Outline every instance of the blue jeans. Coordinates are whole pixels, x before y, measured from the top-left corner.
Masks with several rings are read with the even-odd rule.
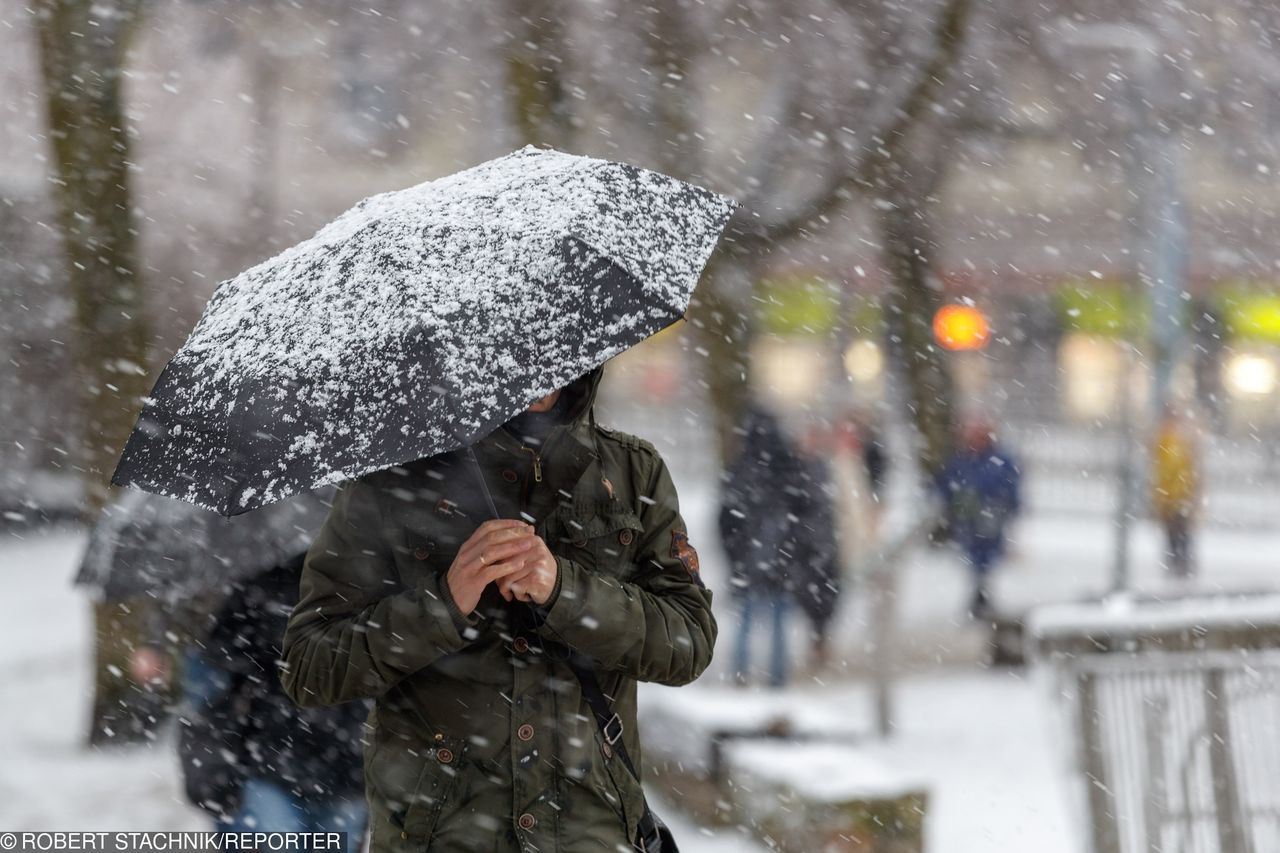
[[[734,660],[735,677],[739,680],[747,680],[750,673],[750,642],[757,611],[763,610],[771,622],[771,639],[769,684],[773,687],[780,687],[786,682],[787,670],[786,639],[785,635],[788,604],[786,596],[780,592],[749,590],[742,595],[739,604],[738,634]]]
[[[259,831],[270,832],[346,832],[348,841],[345,853],[359,853],[367,817],[367,805],[363,797],[353,797],[322,799],[303,799],[272,782],[258,778],[248,778],[244,786],[240,808],[236,815],[219,823],[218,830],[233,832]]]
[[[232,817],[217,822],[221,831],[321,832],[346,831],[348,840],[346,853],[359,853],[367,818],[367,805],[363,797],[302,799],[277,784],[264,779],[251,777],[245,781],[239,811]],[[231,682],[231,675],[213,663],[196,648],[186,654],[182,690],[184,701],[197,708],[206,706],[221,692],[227,690]]]
[[[197,647],[191,647],[185,652],[180,687],[181,699],[193,709],[197,710],[205,708],[218,696],[230,688],[231,682],[230,674],[214,664]]]

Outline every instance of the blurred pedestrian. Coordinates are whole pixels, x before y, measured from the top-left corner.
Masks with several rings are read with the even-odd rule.
[[[282,640],[290,612],[298,600],[303,554],[257,576],[237,583],[218,614],[210,634],[187,655],[183,680],[184,705],[179,743],[188,798],[215,817],[221,831],[347,832],[349,851],[359,851],[366,823],[362,765],[363,732],[370,703],[360,701],[322,708],[299,709],[285,693],[279,679]]]
[[[879,520],[882,514],[884,492],[887,479],[889,462],[887,452],[880,433],[872,421],[864,417],[859,417],[854,421],[858,434],[863,466],[868,483],[870,503],[873,509],[874,527],[873,533],[878,534]]]
[[[968,612],[973,619],[989,619],[994,611],[990,589],[990,574],[1004,553],[1007,527],[1020,511],[1020,471],[1013,457],[997,444],[993,423],[984,417],[971,417],[963,423],[956,448],[948,458],[936,477],[936,486],[942,500],[948,537],[961,551],[972,573],[972,592]]]
[[[835,507],[841,564],[848,573],[877,542],[883,510],[884,486],[888,470],[888,457],[878,431],[867,417],[857,412],[848,412],[834,425],[828,450],[835,495]]]
[[[788,518],[792,523],[790,563],[794,571],[794,597],[810,623],[811,652],[810,672],[820,672],[829,664],[830,627],[842,590],[842,555],[838,540],[835,513],[835,485],[828,459],[831,449],[830,435],[811,428],[805,435],[800,445],[798,477],[789,494],[790,508]]]
[[[776,416],[759,405],[751,403],[745,412],[740,430],[742,438],[738,452],[726,470],[719,523],[723,546],[731,566],[731,589],[738,608],[738,627],[734,657],[734,678],[742,686],[750,681],[751,639],[759,620],[766,620],[770,643],[768,684],[776,688],[785,684],[788,672],[786,633],[786,619],[796,580],[794,556],[797,549],[798,517],[793,514],[799,496],[806,487],[803,462],[789,443]]]
[[[1200,481],[1198,445],[1191,424],[1173,409],[1167,408],[1158,427],[1152,452],[1151,497],[1153,511],[1164,531],[1166,539],[1165,570],[1173,577],[1187,579],[1194,575],[1193,542],[1193,529],[1200,500]]]

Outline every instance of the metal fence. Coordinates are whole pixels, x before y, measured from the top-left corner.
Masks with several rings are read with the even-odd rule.
[[[1151,655],[1127,661],[1084,660],[1075,668],[1074,719],[1093,830],[1094,853],[1261,853],[1280,850],[1280,652],[1248,656]]]
[[[1117,432],[1059,425],[1036,425],[1013,423],[1005,430],[1008,444],[1024,467],[1028,509],[1051,515],[1112,515],[1116,509],[1122,441]],[[1280,525],[1280,442],[1264,443],[1221,436],[1207,436],[1202,446],[1201,475],[1204,503],[1198,519],[1207,526],[1255,530],[1274,529]],[[1138,490],[1145,507],[1146,489]]]
[[[1090,853],[1271,853],[1280,849],[1280,619],[1273,616],[1258,620],[1247,612],[1238,620],[1157,620],[1157,628],[1062,631],[1037,637],[1040,655],[1053,663],[1057,693],[1063,700],[1067,732],[1073,744],[1075,778],[1091,832],[1087,842]]]

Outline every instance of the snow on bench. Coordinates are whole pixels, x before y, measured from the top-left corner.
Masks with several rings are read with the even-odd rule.
[[[812,851],[878,851],[922,851],[928,791],[921,781],[873,759],[857,746],[833,743],[740,741],[727,748],[728,773],[738,820],[747,823],[763,841],[780,850],[808,853]]]
[[[853,740],[866,734],[843,715],[826,705],[805,702],[794,693],[762,693],[733,688],[705,687],[674,689],[645,685],[640,694],[640,723],[647,755],[677,761],[703,774],[713,774],[718,768],[724,743],[742,738],[789,737],[800,739]]]
[[[686,688],[677,690],[647,686],[640,693],[640,725],[650,781],[664,789],[669,799],[699,820],[748,826],[769,847],[784,851],[862,851],[866,853],[909,853],[923,849],[923,825],[927,802],[927,787],[919,780],[891,770],[858,744],[868,733],[854,724],[852,716],[826,704],[807,701],[802,692],[755,692],[731,688]]]
[[[1131,595],[1117,595],[1102,601],[1046,605],[1033,610],[1026,624],[1038,657],[1089,655],[1114,651],[1128,652],[1238,650],[1256,648],[1274,648],[1280,644],[1280,594],[1239,592],[1157,599]]]

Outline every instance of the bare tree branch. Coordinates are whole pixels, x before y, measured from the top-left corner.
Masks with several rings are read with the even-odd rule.
[[[911,130],[937,101],[939,94],[946,84],[950,69],[958,65],[963,55],[964,38],[972,7],[972,0],[948,0],[935,32],[935,49],[931,58],[916,76],[908,94],[895,109],[896,117],[879,139],[873,140],[874,146],[867,148],[844,169],[831,176],[827,184],[811,198],[795,206],[791,213],[776,219],[757,218],[744,221],[744,217],[753,215],[749,210],[733,223],[734,239],[739,243],[781,241],[793,236],[831,215],[862,185],[867,184],[878,160],[892,159],[908,139]]]

